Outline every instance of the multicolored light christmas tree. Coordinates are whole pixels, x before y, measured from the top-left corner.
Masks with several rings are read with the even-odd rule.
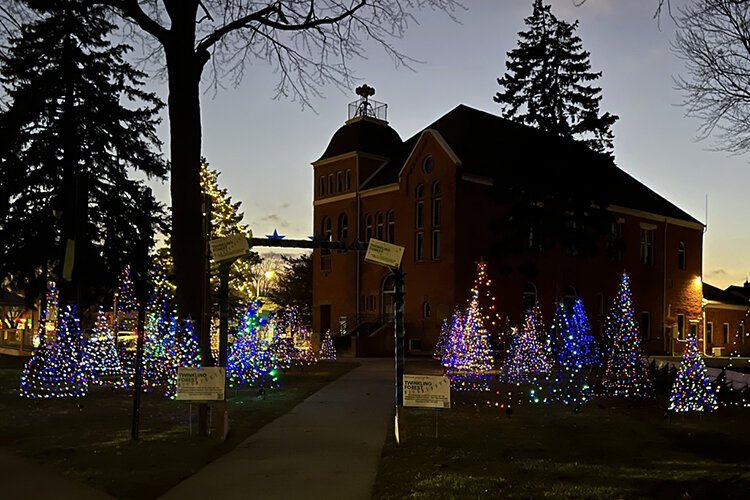
[[[100,310],[98,314],[96,323],[89,337],[84,342],[84,349],[86,364],[88,371],[90,383],[99,384],[117,384],[121,382],[120,378],[123,374],[123,367],[116,349],[114,335],[104,312]]]
[[[234,340],[229,349],[227,364],[227,376],[231,387],[256,385],[262,388],[273,387],[278,381],[277,376],[279,365],[273,347],[273,339],[266,336],[264,330],[268,325],[268,321],[259,314],[260,301],[251,301],[242,319]]]
[[[717,398],[708,376],[706,367],[698,349],[697,339],[691,335],[687,340],[682,360],[679,367],[676,379],[673,385],[670,398],[669,410],[674,412],[703,411],[711,411],[717,408]]]
[[[571,340],[574,344],[575,358],[584,367],[600,364],[601,358],[598,345],[592,334],[590,324],[584,308],[582,299],[580,297],[575,300],[570,320],[573,336]]]
[[[531,382],[541,374],[548,372],[551,367],[547,347],[543,341],[544,333],[541,312],[537,305],[525,311],[523,325],[512,337],[508,355],[500,375],[500,379],[505,382],[519,384]]]
[[[33,339],[33,347],[35,348],[44,344],[48,339],[48,333],[53,333],[56,327],[59,310],[59,294],[55,282],[50,280],[47,284],[47,289],[44,301],[44,306],[40,314],[39,322],[39,326]]]
[[[433,358],[442,361],[444,357],[451,338],[453,325],[453,318],[459,317],[461,314],[460,309],[456,308],[451,317],[443,321],[437,342],[436,343],[433,352]]]
[[[652,392],[652,385],[648,377],[647,365],[640,344],[640,337],[638,333],[638,327],[634,319],[634,311],[628,273],[623,273],[620,285],[607,321],[609,329],[606,335],[610,343],[605,370],[601,383],[602,394],[611,396],[640,397],[650,396]]]
[[[549,372],[539,377],[531,393],[531,401],[539,403],[559,402],[577,406],[591,399],[591,388],[584,375],[579,350],[579,344],[576,333],[568,320],[564,305],[558,302],[550,331],[548,348],[547,352],[552,354],[552,367]]]
[[[20,396],[32,398],[84,397],[88,389],[86,367],[83,352],[82,336],[80,326],[80,321],[74,306],[67,306],[58,316],[55,338],[52,342],[46,342],[36,349],[25,366],[21,376],[20,385]]]
[[[324,335],[321,345],[319,356],[320,360],[336,360],[336,351],[329,329]]]
[[[455,388],[467,390],[486,390],[488,378],[492,369],[492,353],[489,341],[489,336],[484,324],[484,315],[480,306],[480,286],[488,281],[486,273],[486,263],[480,261],[477,266],[477,274],[471,292],[466,311],[462,314],[451,317],[450,333],[442,361],[443,365]]]
[[[131,270],[128,264],[120,274],[118,281],[118,287],[115,296],[115,305],[114,309],[115,315],[115,330],[134,331],[137,327],[137,318],[136,314],[137,306],[134,285],[131,275]]]

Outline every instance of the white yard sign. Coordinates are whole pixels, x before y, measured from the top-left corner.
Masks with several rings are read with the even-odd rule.
[[[444,376],[416,375],[404,374],[403,387],[403,403],[405,407],[449,408],[450,408],[450,380]]]
[[[225,395],[225,367],[211,367],[195,368],[179,367],[177,374],[177,390],[176,399],[182,401],[198,401],[223,400]]]
[[[404,250],[404,247],[396,245],[376,239],[370,239],[364,260],[368,262],[382,265],[393,268],[399,268],[402,258]]]
[[[248,238],[252,238],[252,233],[248,236],[239,233],[209,241],[210,248],[212,257],[215,262],[219,262],[236,258],[246,255],[250,253],[248,242]]]

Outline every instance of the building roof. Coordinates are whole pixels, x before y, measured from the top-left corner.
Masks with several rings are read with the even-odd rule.
[[[729,289],[735,286],[730,286],[728,289],[724,290],[704,282],[703,283],[703,299],[728,304],[748,306],[748,298],[740,296],[736,293],[732,293]],[[742,288],[744,287],[734,287],[736,288]],[[749,288],[747,292],[750,292]]]
[[[25,307],[25,303],[24,298],[20,296],[10,292],[4,291],[0,291],[0,306]]]
[[[334,133],[324,153],[317,161],[326,159],[350,152],[362,152],[390,158],[401,148],[403,144],[399,134],[384,121],[365,117],[358,117],[348,121]]]
[[[461,161],[461,168],[464,172],[492,178],[496,184],[537,182],[541,179],[548,179],[552,186],[583,187],[590,192],[599,193],[607,203],[700,224],[696,219],[616,166],[610,156],[593,152],[580,142],[562,138],[464,105],[459,105],[404,142],[387,163],[363,185],[363,190],[397,182],[402,167],[424,131],[431,129],[438,132]]]
[[[738,285],[731,285],[725,289],[725,292],[737,297],[741,298],[746,305],[750,299],[750,283],[746,281],[742,286]]]

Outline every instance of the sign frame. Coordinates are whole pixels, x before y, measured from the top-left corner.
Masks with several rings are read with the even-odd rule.
[[[451,405],[450,384],[450,379],[444,375],[403,374],[403,407],[416,407],[442,409],[450,409]]]
[[[194,402],[221,401],[225,400],[226,378],[226,371],[225,367],[204,367],[198,368],[178,367],[177,372],[177,388],[175,400],[180,401]]]
[[[390,268],[397,269],[400,267],[405,247],[397,245],[373,238],[372,237],[369,241],[366,253],[364,259],[367,262],[385,266]]]

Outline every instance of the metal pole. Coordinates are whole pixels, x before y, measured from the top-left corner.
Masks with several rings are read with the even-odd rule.
[[[140,412],[141,402],[142,376],[144,337],[145,307],[143,301],[139,301],[138,316],[136,352],[134,380],[133,409],[131,436],[133,441],[138,441],[139,437]]]
[[[220,323],[219,330],[219,366],[226,367],[227,360],[228,340],[229,299],[229,272],[233,261],[219,263],[219,276],[220,280],[219,291],[219,306],[220,304],[219,317]]]
[[[399,268],[393,270],[394,282],[394,324],[395,346],[395,386],[396,392],[395,399],[397,407],[403,404],[403,386],[404,364],[404,339],[405,335],[403,315],[404,295],[403,287],[404,285],[404,272]]]

